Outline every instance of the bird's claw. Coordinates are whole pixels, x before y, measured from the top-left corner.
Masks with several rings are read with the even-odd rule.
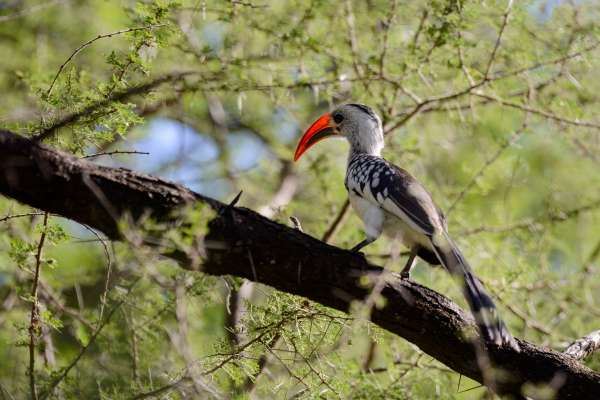
[[[410,273],[408,272],[401,272],[400,274],[400,278],[404,280],[410,280]]]
[[[360,256],[365,259],[366,259],[366,256],[364,252],[360,251],[360,249],[356,249],[352,248],[354,249],[349,250],[353,253]]]

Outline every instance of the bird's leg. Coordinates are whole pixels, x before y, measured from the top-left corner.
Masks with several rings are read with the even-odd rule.
[[[376,238],[371,238],[367,237],[367,238],[359,243],[350,250],[352,252],[357,253],[363,248],[376,240]]]
[[[402,279],[409,279],[410,277],[410,272],[415,262],[415,258],[417,254],[417,252],[416,248],[412,248],[414,249],[411,249],[409,257],[405,266],[401,272],[401,275],[400,273]]]

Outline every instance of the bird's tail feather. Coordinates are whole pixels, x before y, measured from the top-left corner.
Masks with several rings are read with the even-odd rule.
[[[452,241],[447,234],[443,234],[441,238],[436,238],[433,243],[434,251],[446,269],[454,276],[462,280],[464,293],[480,331],[484,338],[499,345],[506,344],[518,350],[519,346],[499,316],[495,305],[491,298],[479,280],[474,274],[471,268],[456,245]]]

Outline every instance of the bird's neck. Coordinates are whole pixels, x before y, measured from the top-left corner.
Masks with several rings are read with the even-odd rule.
[[[363,154],[381,157],[381,153],[384,147],[383,136],[379,137],[379,135],[370,135],[365,137],[360,137],[354,140],[350,140],[350,159],[354,155]]]

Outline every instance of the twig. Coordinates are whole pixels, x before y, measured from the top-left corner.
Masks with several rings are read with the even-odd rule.
[[[382,48],[379,60],[379,74],[382,75],[384,74],[385,64],[385,58],[387,54],[388,48],[389,35],[390,27],[396,15],[396,12],[398,1],[394,0],[391,5],[389,13],[385,22],[384,23],[384,31]]]
[[[107,262],[107,271],[105,281],[104,289],[100,299],[101,303],[99,315],[99,323],[103,320],[103,315],[109,288],[109,283],[111,275],[112,269],[112,262],[109,250],[105,240],[100,235],[100,234],[87,225],[83,224],[81,225],[90,232],[96,237],[103,247],[106,256]]]
[[[417,47],[419,39],[424,27],[426,20],[428,17],[428,10],[429,9],[425,8],[422,13],[420,18],[419,23],[414,35],[413,36],[412,43],[411,43],[413,50]]]
[[[417,104],[400,119],[396,122],[384,127],[384,135],[386,136],[398,128],[402,126],[415,116],[426,106],[432,103],[441,103],[461,97],[472,92],[490,81],[482,80],[478,82],[460,90],[443,95],[431,97],[424,100]]]
[[[29,342],[29,377],[31,396],[33,400],[37,400],[38,398],[35,379],[35,348],[36,336],[40,328],[39,325],[38,294],[38,285],[40,274],[41,260],[41,256],[46,237],[46,231],[49,213],[45,211],[43,222],[42,229],[35,259],[36,262],[33,283],[31,293],[31,299],[32,303],[29,330],[30,341]]]
[[[79,353],[67,367],[63,369],[62,373],[51,382],[48,389],[42,396],[42,400],[44,400],[50,396],[54,390],[60,383],[68,374],[71,370],[79,361],[83,356],[91,345],[95,342],[100,333],[110,320],[113,315],[120,307],[124,302],[123,300],[117,303],[109,312],[106,317],[97,328],[90,338],[87,344],[81,348]],[[135,282],[130,289],[135,285]]]
[[[543,66],[562,63],[572,58],[579,56],[596,48],[600,45],[600,42],[597,42],[580,51],[548,61],[534,64],[534,65],[503,73],[492,75],[476,83],[472,83],[467,87],[461,90],[444,95],[437,96],[425,99],[417,104],[411,109],[403,113],[404,115],[401,119],[394,123],[387,124],[384,128],[385,137],[398,128],[405,124],[411,119],[422,111],[428,110],[425,106],[434,103],[441,103],[461,97],[467,94],[473,94],[489,101],[496,101],[507,106],[518,108],[535,114],[539,114],[555,120],[580,126],[585,126],[600,129],[600,125],[585,122],[573,121],[551,114],[541,110],[534,109],[515,103],[511,103],[493,96],[485,95],[474,90],[490,82],[499,80],[518,75]]]
[[[526,105],[512,102],[502,99],[498,97],[477,92],[473,92],[473,95],[486,99],[497,102],[502,105],[505,106],[518,109],[527,112],[539,115],[549,119],[575,126],[586,127],[600,130],[600,124],[592,122],[575,120],[569,119],[546,111],[530,107]]]
[[[33,137],[35,141],[42,141],[53,135],[55,131],[78,121],[83,118],[92,114],[101,108],[106,106],[115,101],[121,101],[135,95],[145,93],[164,83],[169,82],[178,81],[189,75],[198,74],[194,71],[185,71],[166,74],[158,77],[153,80],[134,86],[130,87],[125,90],[115,93],[106,98],[100,100],[80,110],[68,114],[62,118],[55,121],[49,126],[40,130],[39,134]]]
[[[466,194],[477,182],[477,181],[484,173],[504,152],[508,148],[520,137],[521,133],[525,130],[526,126],[526,121],[518,131],[514,133],[511,139],[506,141],[484,164],[479,170],[471,179],[468,183],[461,191],[448,208],[446,212],[446,217],[450,214],[459,202],[463,199]]]
[[[254,338],[239,346],[233,351],[229,353],[220,353],[212,355],[214,356],[225,356],[227,357],[213,367],[201,373],[201,375],[209,375],[218,370],[225,365],[240,355],[240,353],[255,343],[262,342],[262,338],[268,334],[273,331],[276,331],[289,320],[287,318],[283,318],[275,324],[272,324],[271,329],[265,329],[262,333],[258,335]]]
[[[85,156],[81,157],[84,159],[92,158],[96,157],[105,156],[111,156],[117,154],[131,154],[148,155],[151,153],[147,152],[135,151],[131,151],[115,150],[117,151],[103,152],[102,152]]]
[[[571,59],[578,57],[595,49],[600,45],[600,41],[592,44],[593,45],[588,46],[581,50],[571,53],[565,55],[551,60],[539,62],[532,65],[505,72],[500,72],[493,75],[488,79],[491,81],[499,80],[505,78],[522,74],[542,67],[556,64],[560,64]]]
[[[337,231],[337,230],[343,221],[349,209],[350,203],[347,198],[339,212],[332,223],[328,228],[324,234],[321,240],[327,243],[331,240]]]
[[[265,4],[266,5],[258,5],[248,2],[241,1],[237,0],[230,0],[231,3],[235,5],[238,5],[255,9],[264,8],[268,8],[269,6]]]
[[[52,293],[51,289],[45,285],[43,281],[39,283],[41,291],[40,294],[43,298],[56,306],[60,312],[65,314],[77,320],[88,329],[93,332],[94,327],[91,322],[84,318],[80,312],[63,304],[56,295]]]
[[[484,76],[484,80],[488,80],[491,69],[496,57],[498,50],[500,46],[503,34],[507,26],[511,9],[512,8],[513,0],[509,0],[508,5],[504,14],[502,24],[499,31],[493,50],[488,61]]]
[[[410,367],[417,368],[415,367],[434,370],[450,374],[455,374],[455,371],[448,368],[434,365],[428,365],[418,364],[418,360],[414,362],[408,362],[400,359],[395,361],[391,364],[395,366],[400,365],[404,365]],[[368,371],[370,373],[379,373],[386,372],[391,369],[387,367],[378,367],[376,368],[369,368]]]
[[[545,222],[559,222],[567,220],[583,212],[589,211],[600,207],[600,200],[596,200],[588,204],[565,211],[561,211],[555,212],[549,215],[538,218],[528,218],[515,223],[497,227],[489,226],[482,226],[460,232],[458,233],[463,236],[475,234],[483,232],[490,233],[502,233],[522,229],[534,229],[536,225]]]
[[[33,212],[31,213],[27,213],[11,215],[6,216],[2,218],[0,218],[0,222],[4,222],[11,219],[30,216],[35,216],[44,215],[48,213],[42,212]]]
[[[132,397],[131,400],[139,400],[148,398],[153,397],[157,397],[162,394],[169,391],[173,390],[180,386],[187,381],[191,381],[191,377],[185,375],[176,381],[154,390],[147,392],[141,393]]]
[[[158,24],[154,25],[150,25],[142,27],[132,28],[125,29],[110,33],[106,34],[100,34],[94,38],[87,41],[75,49],[63,64],[59,68],[50,85],[46,93],[46,96],[49,96],[59,76],[68,63],[80,52],[85,48],[90,45],[99,40],[104,38],[108,38],[119,35],[132,32],[143,30],[147,30],[160,27],[166,26],[166,24]]]
[[[260,357],[257,364],[257,370],[255,374],[251,376],[247,376],[244,382],[239,388],[245,392],[252,392],[257,383],[260,376],[261,376],[267,365],[268,359],[268,353],[263,353]],[[276,331],[272,338],[266,343],[261,340],[261,342],[270,353],[274,348],[279,340],[281,336],[281,331]]]

